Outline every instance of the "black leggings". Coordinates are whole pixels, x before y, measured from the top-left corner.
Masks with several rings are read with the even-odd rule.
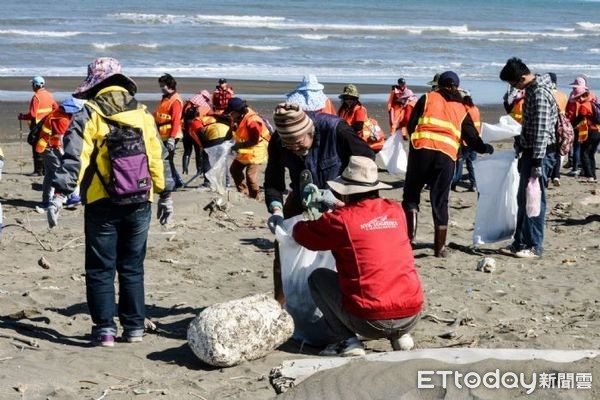
[[[596,178],[596,166],[595,155],[599,145],[600,141],[600,132],[596,131],[589,131],[587,140],[581,144],[581,158],[583,173],[584,177],[592,178]]]

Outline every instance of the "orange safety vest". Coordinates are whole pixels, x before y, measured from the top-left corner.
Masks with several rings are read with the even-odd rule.
[[[169,97],[164,97],[159,104],[155,112],[155,121],[159,131],[160,136],[163,141],[169,138],[171,135],[172,124],[171,123],[172,119],[171,112],[172,105],[177,101],[181,103],[183,110],[183,101],[178,93],[175,93]],[[182,138],[182,131],[180,130],[176,133],[175,138]]]
[[[40,88],[35,92],[33,96],[38,99],[38,106],[36,111],[35,120],[35,125],[56,108],[57,106],[52,94],[44,88]]]
[[[407,135],[407,127],[408,121],[416,103],[416,101],[410,101],[403,105],[396,103],[388,103],[388,108],[390,123],[390,136],[396,133],[399,128],[402,134],[405,138]]]
[[[356,119],[355,115],[359,109],[363,109],[366,117],[368,115],[367,111],[365,107],[361,105],[356,105],[352,110],[348,110],[347,108],[340,110],[339,115],[340,118],[345,120],[348,124],[352,126],[353,123],[358,122],[360,122],[355,120]]]
[[[359,133],[359,137],[366,142],[371,149],[376,152],[380,151],[384,144],[385,140],[385,136],[383,131],[380,127],[377,121],[373,118],[368,118],[364,123],[363,130]]]
[[[468,112],[462,103],[446,101],[442,95],[437,92],[430,92],[426,94],[426,99],[423,113],[411,137],[412,146],[416,149],[428,149],[442,152],[447,155],[454,161],[456,161],[461,138],[461,125]]]
[[[43,153],[48,148],[62,148],[62,138],[65,133],[71,119],[71,115],[66,113],[60,108],[49,114],[42,125],[39,135],[39,138],[35,146],[35,151],[38,153]],[[60,119],[64,119],[63,123],[60,126],[58,123]]]
[[[219,86],[214,90],[212,97],[212,101],[214,110],[220,113],[227,107],[229,100],[233,97],[234,93],[233,88],[227,84],[224,89]]]
[[[580,111],[583,107],[587,112],[586,114],[577,125],[578,135],[578,141],[581,143],[587,141],[588,137],[589,130],[596,131],[600,131],[600,124],[593,124],[590,120],[588,116],[593,115],[593,111],[591,103],[592,97],[582,102],[577,102],[577,108],[576,115],[580,115]]]
[[[261,117],[253,110],[249,108],[248,111],[240,122],[234,134],[234,140],[236,143],[240,143],[248,141],[250,137],[248,129],[248,124],[251,122],[258,122],[261,127],[261,132],[259,141],[256,145],[246,148],[239,148],[236,159],[243,164],[260,164],[265,162],[268,158],[267,147],[271,137],[270,133]]]
[[[519,124],[522,124],[523,117],[522,112],[524,102],[524,98],[520,98],[522,99],[517,100],[514,102],[510,113],[509,114],[512,118],[516,120]]]
[[[332,99],[327,98],[325,102],[325,104],[324,108],[320,110],[320,112],[336,116],[337,114],[337,112],[333,103],[331,100]]]

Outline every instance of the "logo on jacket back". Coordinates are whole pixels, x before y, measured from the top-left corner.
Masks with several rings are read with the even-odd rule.
[[[397,228],[398,224],[397,220],[388,220],[388,215],[377,217],[365,223],[360,225],[360,230],[370,231],[374,230],[393,229]]]

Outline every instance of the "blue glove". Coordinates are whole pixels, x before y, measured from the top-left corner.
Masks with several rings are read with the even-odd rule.
[[[273,213],[269,218],[267,221],[267,225],[270,230],[274,235],[275,233],[277,225],[278,226],[282,226],[283,220],[284,222],[284,217],[282,212],[279,208],[273,212]]]
[[[174,213],[173,200],[169,197],[161,197],[158,202],[157,213],[157,218],[161,225],[165,225],[169,223]]]
[[[54,228],[58,223],[58,218],[60,210],[65,200],[63,196],[59,194],[54,196],[50,202],[50,204],[47,209],[47,217],[49,228]]]

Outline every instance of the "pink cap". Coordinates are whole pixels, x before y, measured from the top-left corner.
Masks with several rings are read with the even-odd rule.
[[[583,87],[587,89],[586,83],[585,79],[581,77],[577,77],[573,82],[569,84],[570,86],[575,87]]]

